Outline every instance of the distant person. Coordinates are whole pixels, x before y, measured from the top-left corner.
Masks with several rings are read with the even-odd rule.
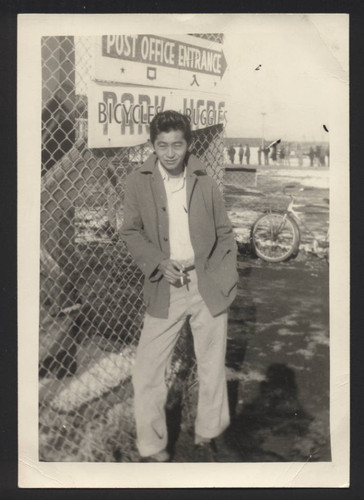
[[[320,161],[322,153],[321,152],[321,146],[319,145],[316,146],[315,154],[316,166],[319,167],[320,165]]]
[[[250,148],[248,144],[246,144],[245,153],[246,160],[246,164],[249,165],[250,163]]]
[[[327,161],[327,165],[329,168],[330,164],[330,152],[329,145],[326,150]]]
[[[300,144],[297,144],[297,150],[298,164],[301,168],[303,164],[303,156],[302,149]]]
[[[286,166],[290,166],[290,158],[291,150],[290,152],[290,147],[287,143],[285,157],[285,164]]]
[[[274,164],[276,164],[277,160],[277,144],[275,143],[272,147],[272,151],[271,158]]]
[[[326,155],[326,151],[322,146],[321,150],[320,161],[320,165],[322,166],[326,166],[325,159]]]
[[[262,149],[260,145],[257,152],[258,158],[258,164],[261,165],[261,159]]]
[[[315,152],[312,146],[311,146],[309,151],[309,155],[308,155],[310,159],[310,166],[313,167],[314,165]]]
[[[264,147],[263,151],[264,155],[264,163],[265,165],[269,165],[269,156],[270,148],[268,147]]]
[[[232,144],[229,148],[228,152],[230,160],[230,161],[233,165],[234,161],[235,153],[235,149]]]
[[[224,150],[224,163],[228,163],[229,160],[228,155],[228,149],[225,145]]]
[[[285,160],[285,155],[286,153],[285,148],[283,145],[280,149],[279,154],[279,161],[280,165],[284,164]]]
[[[239,154],[239,161],[241,165],[243,161],[244,151],[244,150],[241,144],[240,143]]]

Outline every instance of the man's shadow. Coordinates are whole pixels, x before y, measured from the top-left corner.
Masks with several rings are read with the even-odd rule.
[[[282,363],[274,363],[269,366],[266,372],[266,378],[259,384],[259,393],[253,401],[245,406],[240,414],[233,417],[231,425],[225,435],[225,441],[228,447],[237,451],[243,462],[274,461],[290,461],[290,448],[285,444],[287,440],[291,442],[306,435],[313,417],[306,412],[299,401],[295,374],[294,370]],[[266,442],[276,442],[276,448],[266,447]],[[279,440],[283,437],[283,448]]]
[[[240,381],[238,375],[242,368],[250,340],[256,334],[256,326],[257,310],[249,284],[249,278],[252,272],[251,265],[244,268],[239,268],[239,281],[238,285],[237,296],[230,308],[229,316],[226,361],[226,366],[228,370],[228,395],[230,415],[232,419],[235,416],[239,398],[239,385]]]

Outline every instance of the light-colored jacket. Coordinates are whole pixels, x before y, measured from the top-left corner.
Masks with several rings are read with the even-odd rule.
[[[236,243],[234,239],[231,225],[217,184],[206,172],[205,167],[195,156],[188,154],[186,182],[187,204],[191,242],[195,253],[195,264],[199,291],[212,315],[217,315],[226,309],[235,298],[238,278],[236,259]],[[170,285],[158,269],[160,262],[170,256],[167,199],[162,177],[157,166],[156,154],[152,154],[141,167],[127,177],[124,205],[124,217],[121,231],[121,235],[136,263],[145,276],[144,287],[144,298],[147,311],[153,317],[168,318],[170,294]]]

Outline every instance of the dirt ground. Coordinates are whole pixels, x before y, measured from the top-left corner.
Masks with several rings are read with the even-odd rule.
[[[227,354],[229,399],[232,424],[218,442],[219,447],[218,460],[224,462],[311,461],[330,461],[329,412],[329,328],[328,266],[325,262],[313,257],[300,261],[274,265],[240,255],[239,262],[240,279],[237,298],[230,311]],[[192,460],[193,435],[182,432],[176,444],[174,461],[181,462]]]
[[[329,268],[327,261],[316,256],[308,251],[310,235],[303,232],[302,236],[303,244],[297,258],[286,263],[270,264],[257,259],[245,252],[246,234],[243,230],[238,262],[240,279],[238,287],[238,295],[230,310],[227,352],[228,383],[231,425],[218,440],[218,462],[330,461],[329,396]],[[243,229],[249,230],[251,219],[245,215],[251,210],[253,218],[272,200],[284,207],[286,200],[282,197],[281,188],[283,183],[297,180],[308,189],[300,193],[302,203],[319,203],[324,197],[328,197],[327,171],[302,174],[302,170],[297,174],[288,171],[284,176],[281,171],[274,179],[270,176],[269,191],[247,191],[237,185],[228,187],[225,196],[236,225]],[[187,432],[182,430],[177,438],[173,462],[193,461],[193,438],[191,430]],[[323,233],[327,232],[327,214],[308,213],[303,216],[311,229]]]

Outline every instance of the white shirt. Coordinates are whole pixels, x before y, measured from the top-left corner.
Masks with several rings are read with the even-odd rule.
[[[190,236],[187,203],[186,180],[186,168],[179,177],[169,177],[167,173],[158,160],[158,166],[163,179],[166,192],[168,208],[169,231],[170,251],[170,258],[179,262],[187,267],[194,263],[194,252],[191,241]]]

